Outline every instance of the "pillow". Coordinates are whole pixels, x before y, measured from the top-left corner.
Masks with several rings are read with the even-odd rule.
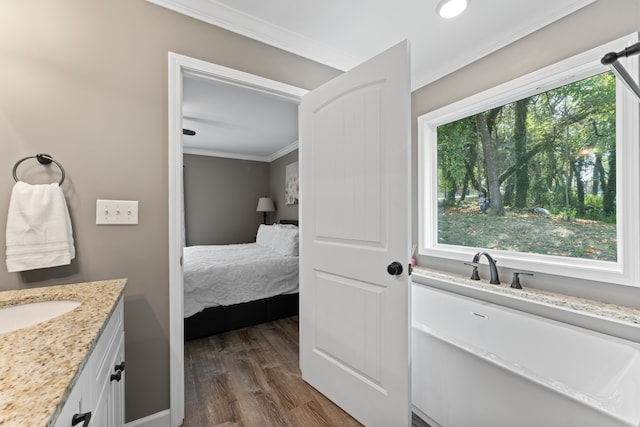
[[[286,224],[281,223],[277,224],[273,224],[277,227],[285,228],[290,229],[297,229],[298,227],[297,225],[293,224]]]
[[[275,227],[274,237],[271,243],[271,248],[278,253],[284,256],[298,256],[299,253],[298,248],[299,247],[298,240],[298,229],[296,228]]]
[[[256,241],[257,244],[264,247],[270,247],[274,237],[275,231],[275,226],[269,225],[261,224],[257,232]]]

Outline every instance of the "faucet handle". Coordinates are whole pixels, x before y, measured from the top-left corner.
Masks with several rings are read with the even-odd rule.
[[[533,273],[523,272],[514,272],[512,282],[510,287],[516,289],[522,289],[522,287],[519,280],[519,275],[526,275],[531,276],[535,275]]]
[[[473,270],[470,279],[473,280],[480,280],[479,274],[478,273],[478,269],[479,263],[471,262],[472,263],[466,262],[463,263],[466,265],[468,265],[473,267]]]

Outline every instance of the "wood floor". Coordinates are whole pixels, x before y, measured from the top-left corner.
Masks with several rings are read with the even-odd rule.
[[[192,341],[185,342],[185,414],[184,427],[202,427],[217,426],[234,427],[273,426],[307,427],[322,426],[360,426],[359,423],[302,380],[298,364],[298,317],[293,317]],[[414,416],[412,427],[429,427],[426,423]]]

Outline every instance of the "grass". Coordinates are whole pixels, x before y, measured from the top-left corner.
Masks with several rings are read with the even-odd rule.
[[[439,208],[439,243],[529,253],[610,261],[617,261],[617,244],[616,225],[596,221],[576,219],[568,220],[560,216],[547,216],[526,212],[507,212],[504,217],[495,217],[481,213],[476,205],[468,208]]]

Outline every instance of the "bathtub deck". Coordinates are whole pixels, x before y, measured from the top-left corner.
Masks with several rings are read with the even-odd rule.
[[[586,427],[619,426],[637,426],[640,422],[640,410],[637,405],[639,395],[637,385],[640,380],[640,344],[449,292],[433,287],[412,285],[412,348],[413,403],[420,411],[444,425],[458,426],[571,425]]]

